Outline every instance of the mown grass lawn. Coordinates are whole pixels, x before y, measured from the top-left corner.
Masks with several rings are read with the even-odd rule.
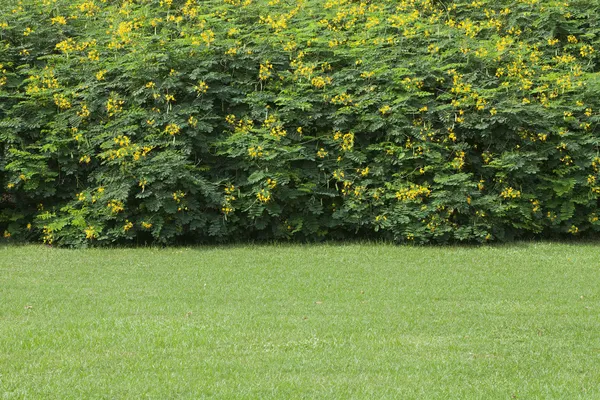
[[[388,245],[249,246],[212,248],[63,250],[34,246],[0,247],[0,399],[169,398],[285,399],[289,398],[428,399],[600,399],[600,245],[539,243],[488,247],[399,247]]]

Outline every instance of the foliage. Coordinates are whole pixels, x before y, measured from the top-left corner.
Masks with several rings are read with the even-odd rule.
[[[183,241],[344,238],[357,235],[405,241],[428,242],[508,240],[530,234],[579,234],[599,232],[600,161],[598,132],[600,80],[597,50],[600,39],[600,6],[583,1],[491,0],[440,2],[432,0],[357,1],[345,0],[215,0],[207,1],[26,0],[0,5],[0,230],[5,237],[74,246],[132,241],[171,243]]]

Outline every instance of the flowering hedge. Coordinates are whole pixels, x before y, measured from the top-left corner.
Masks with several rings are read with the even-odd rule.
[[[0,233],[9,240],[28,240],[72,246],[119,243],[124,241],[171,243],[255,239],[301,239],[364,237],[421,242],[508,240],[526,235],[584,234],[600,231],[599,62],[600,6],[586,1],[522,0],[437,1],[433,0],[25,0],[0,4]]]

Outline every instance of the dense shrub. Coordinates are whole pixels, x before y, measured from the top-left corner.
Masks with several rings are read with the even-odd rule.
[[[580,234],[600,231],[598,209],[600,193],[598,36],[600,32],[600,7],[597,2],[540,0],[472,0],[466,1],[400,0],[359,1],[347,0],[120,0],[26,0],[2,3],[0,13],[0,231],[6,237],[75,246],[121,242],[159,242],[295,238],[302,239],[364,237],[423,242],[507,240],[529,234]]]

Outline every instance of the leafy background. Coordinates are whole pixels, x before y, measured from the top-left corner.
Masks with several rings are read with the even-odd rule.
[[[598,119],[600,85],[597,53],[600,28],[600,5],[586,1],[493,0],[469,1],[403,0],[356,1],[342,0],[109,1],[25,0],[0,4],[0,231],[6,240],[40,241],[68,246],[106,245],[116,243],[178,243],[264,239],[318,240],[363,237],[423,243],[504,241],[531,235],[559,236],[592,234],[599,231],[600,163]]]

